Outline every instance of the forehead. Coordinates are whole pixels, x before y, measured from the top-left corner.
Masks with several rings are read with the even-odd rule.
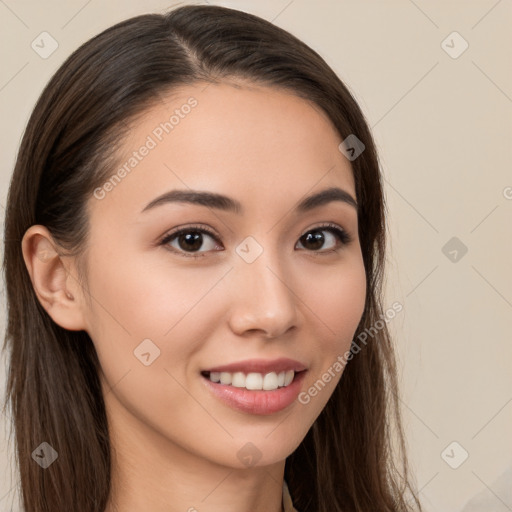
[[[235,197],[241,202],[264,208],[269,199],[295,202],[314,188],[341,187],[355,197],[354,182],[350,163],[338,149],[341,138],[324,112],[310,102],[282,89],[253,85],[221,83],[217,84],[197,84],[180,88],[163,97],[133,121],[118,153],[118,165],[112,171],[108,192],[98,206],[102,209],[112,206],[127,210],[125,214],[140,212],[153,197],[174,188],[185,189],[207,190]]]

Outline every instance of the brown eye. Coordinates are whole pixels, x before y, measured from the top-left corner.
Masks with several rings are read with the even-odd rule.
[[[208,229],[202,227],[192,226],[174,231],[165,236],[159,244],[182,256],[196,258],[205,256],[210,250],[223,250],[216,235]],[[327,224],[310,230],[299,238],[299,242],[303,248],[311,252],[326,253],[331,253],[337,250],[341,246],[348,244],[352,240],[347,232],[333,224]]]
[[[160,244],[169,247],[172,251],[184,256],[201,257],[207,252],[218,247],[217,242],[217,237],[207,229],[203,228],[187,227],[189,228],[183,228],[167,235],[162,240]],[[206,245],[206,249],[202,251],[200,249]]]
[[[335,251],[338,246],[347,244],[350,242],[350,238],[347,232],[333,225],[329,225],[327,226],[323,226],[310,230],[299,239],[300,243],[307,249],[315,252],[319,252],[319,249],[327,249],[326,252],[330,252]],[[329,247],[323,247],[326,243]],[[327,237],[324,233],[328,233]],[[337,238],[338,243],[335,242]]]

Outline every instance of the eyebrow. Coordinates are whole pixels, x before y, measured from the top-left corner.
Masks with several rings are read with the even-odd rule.
[[[141,212],[142,213],[164,204],[177,202],[193,204],[235,213],[238,214],[243,214],[243,207],[240,202],[227,196],[216,193],[193,190],[172,190],[157,197],[145,206]],[[334,201],[342,202],[349,205],[358,210],[358,206],[356,201],[349,193],[342,189],[337,187],[331,187],[309,196],[302,200],[295,208],[296,213],[304,213]]]

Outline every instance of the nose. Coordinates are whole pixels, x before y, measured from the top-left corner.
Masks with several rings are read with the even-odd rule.
[[[233,305],[229,319],[229,323],[233,332],[241,336],[252,331],[263,332],[266,338],[275,338],[283,335],[298,325],[298,297],[294,294],[290,271],[283,271],[283,266],[277,263],[277,258],[270,257],[269,251],[265,251],[251,264],[239,260],[232,272],[232,284],[234,288],[232,291]]]

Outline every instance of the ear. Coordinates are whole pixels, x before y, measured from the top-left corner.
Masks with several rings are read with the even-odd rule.
[[[52,236],[46,227],[41,225],[33,225],[26,231],[22,240],[22,249],[24,261],[31,279],[34,290],[40,303],[55,322],[62,327],[69,330],[86,330],[84,310],[83,289],[76,276],[72,274],[68,257],[59,254]]]

